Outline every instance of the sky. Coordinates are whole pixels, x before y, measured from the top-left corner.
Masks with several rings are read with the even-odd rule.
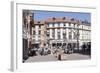
[[[51,17],[69,17],[73,18],[84,21],[84,20],[88,20],[86,21],[91,22],[91,14],[89,13],[75,12],[64,12],[58,11],[60,12],[54,11],[45,11],[35,10],[34,13],[34,19],[39,21],[40,20],[44,20]]]

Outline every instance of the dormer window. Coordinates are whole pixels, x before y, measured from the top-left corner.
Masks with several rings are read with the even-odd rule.
[[[74,21],[74,18],[72,18],[71,21]]]
[[[53,21],[54,20],[57,18],[53,17]]]
[[[40,21],[37,22],[40,23]]]
[[[82,21],[82,25],[84,22],[85,21]]]
[[[67,17],[63,17],[63,20],[67,19],[65,18]]]

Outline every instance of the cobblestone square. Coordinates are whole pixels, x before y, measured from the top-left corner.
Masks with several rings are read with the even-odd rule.
[[[37,56],[29,57],[25,62],[25,63],[38,62],[47,62],[50,61],[48,62],[53,61],[58,61],[60,60],[56,59],[58,58],[53,55],[46,55],[44,56]],[[73,60],[86,60],[91,59],[89,55],[84,55],[76,53],[72,53],[74,54],[64,54],[61,56],[62,58],[60,61],[64,61]]]

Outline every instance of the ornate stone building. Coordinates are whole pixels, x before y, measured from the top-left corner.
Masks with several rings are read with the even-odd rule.
[[[33,45],[31,46],[36,47],[38,48],[39,47],[44,47],[45,44],[46,46],[46,27],[44,21],[35,21],[32,28],[32,43]]]
[[[29,49],[31,49],[31,46],[32,42],[31,44],[32,40],[32,24],[34,24],[33,19],[33,12],[29,10],[23,10],[23,18],[22,31],[22,36],[23,40],[22,38],[23,42],[22,41],[23,45],[23,59],[27,59],[28,57]]]
[[[65,17],[60,18],[52,17],[54,18],[49,18],[43,21],[35,21],[32,28],[32,42],[33,46],[40,47],[52,46],[50,47],[59,46],[68,46],[69,44],[73,46],[75,50],[76,49],[82,49],[80,48],[83,43],[86,43],[91,42],[91,24],[89,22],[85,21],[83,21],[77,20],[73,18],[69,18]]]

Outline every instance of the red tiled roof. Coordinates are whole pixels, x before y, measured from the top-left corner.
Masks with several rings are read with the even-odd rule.
[[[64,22],[75,23],[79,23],[79,21],[73,18],[65,17],[61,17],[57,18],[55,17],[51,17],[53,18],[49,18],[45,20],[46,23],[50,23],[59,22]]]

